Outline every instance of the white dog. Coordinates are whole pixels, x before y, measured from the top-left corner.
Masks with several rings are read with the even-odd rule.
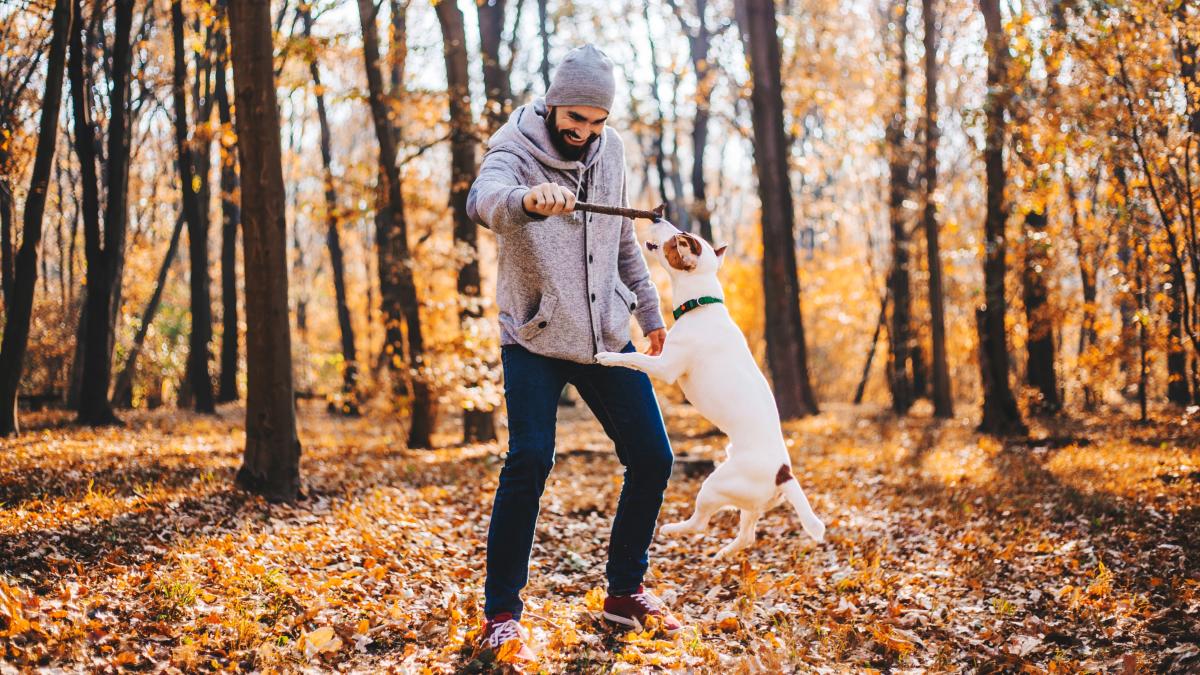
[[[723,304],[723,292],[716,275],[726,247],[715,250],[698,237],[680,231],[663,219],[655,222],[645,246],[671,274],[676,320],[658,357],[637,353],[600,352],[595,359],[605,366],[622,366],[642,371],[668,384],[678,381],[690,404],[730,437],[726,460],[706,478],[697,496],[694,514],[685,522],[663,525],[661,532],[671,535],[702,531],[715,511],[728,507],[740,509],[739,533],[735,539],[716,554],[721,558],[746,548],[755,541],[755,526],[762,515],[786,498],[795,509],[806,532],[819,542],[824,538],[825,526],[813,510],[792,472],[773,393],[756,364],[745,339]]]

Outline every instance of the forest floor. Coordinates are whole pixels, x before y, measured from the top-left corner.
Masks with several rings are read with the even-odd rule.
[[[809,541],[791,510],[776,508],[761,521],[757,545],[726,562],[709,557],[734,535],[735,513],[718,514],[708,534],[655,541],[649,584],[689,626],[673,639],[613,630],[598,620],[608,530],[621,482],[619,464],[599,426],[583,406],[561,411],[557,462],[543,499],[525,617],[540,657],[528,672],[641,672],[655,667],[703,672],[915,672],[953,670],[1023,672],[1197,672],[1200,658],[1200,433],[1179,412],[1142,427],[1113,416],[1035,428],[1031,439],[1004,443],[977,436],[967,419],[941,423],[920,415],[900,421],[878,408],[829,405],[822,415],[786,425],[797,476],[830,531],[824,544]],[[33,417],[33,430],[0,446],[0,673],[40,666],[65,671],[322,671],[475,672],[507,668],[477,650],[488,516],[503,452],[497,444],[408,451],[395,421],[332,418],[315,406],[302,408],[303,473],[308,499],[293,506],[272,505],[231,488],[241,451],[243,410],[233,405],[212,418],[177,412],[129,412],[126,428],[89,431],[66,426],[62,414]],[[685,405],[664,406],[678,460],[661,520],[685,518],[703,476],[723,454],[724,439]]]

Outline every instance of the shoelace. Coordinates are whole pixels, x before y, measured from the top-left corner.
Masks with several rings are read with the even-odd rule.
[[[662,613],[664,605],[657,597],[648,592],[641,592],[632,596],[639,604],[651,613]]]
[[[498,624],[495,629],[488,638],[489,646],[495,648],[513,639],[520,640],[524,638],[519,622],[515,620],[510,620]]]

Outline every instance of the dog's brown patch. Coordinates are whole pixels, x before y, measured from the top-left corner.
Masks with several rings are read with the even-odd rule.
[[[685,233],[681,233],[671,238],[663,247],[663,251],[668,263],[676,269],[683,271],[690,271],[696,267],[702,251],[701,245],[698,239],[692,235]]]
[[[778,486],[783,484],[790,480],[795,479],[788,464],[782,464],[777,472],[775,479],[775,484]]]
[[[687,250],[680,242],[681,235],[677,235],[664,244],[662,248],[663,252],[668,264],[675,269],[682,271],[689,271],[695,267],[695,261],[685,256],[681,249]]]

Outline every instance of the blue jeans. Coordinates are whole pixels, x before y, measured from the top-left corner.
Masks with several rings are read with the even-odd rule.
[[[488,535],[484,612],[489,617],[508,612],[519,618],[523,608],[519,593],[528,581],[528,569],[540,498],[554,462],[555,430],[559,396],[566,383],[573,384],[614,443],[618,458],[625,468],[624,481],[611,532],[606,573],[610,595],[635,593],[648,567],[648,550],[673,464],[673,456],[653,388],[646,374],[626,368],[578,363],[541,356],[514,344],[501,347],[509,428],[509,451],[499,477]],[[622,351],[633,351],[630,343]]]

